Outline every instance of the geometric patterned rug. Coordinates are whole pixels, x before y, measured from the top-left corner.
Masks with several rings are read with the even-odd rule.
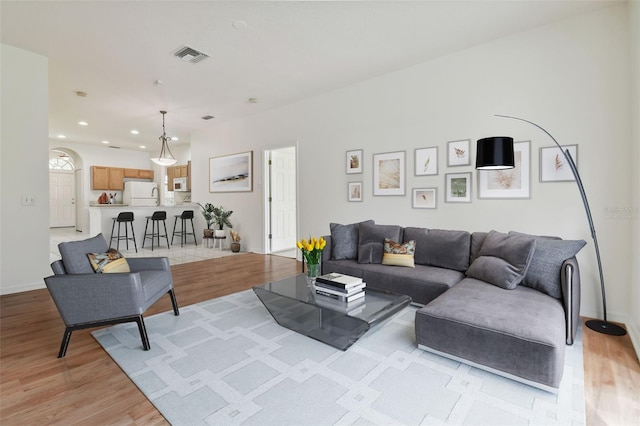
[[[430,425],[579,425],[585,423],[583,360],[580,332],[573,346],[566,346],[564,375],[558,394],[552,394],[419,349],[415,341],[414,322],[416,307],[410,306],[370,331],[344,352],[279,326],[250,289],[242,292],[181,308],[181,316],[168,312],[144,318],[151,343],[151,351],[143,351],[136,323],[122,324],[92,332],[94,337],[153,404],[172,425]]]

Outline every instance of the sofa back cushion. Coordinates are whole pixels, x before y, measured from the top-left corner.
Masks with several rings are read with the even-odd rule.
[[[439,267],[463,272],[467,270],[469,266],[469,258],[471,239],[471,235],[468,231],[445,230],[408,227],[404,229],[404,240],[416,240],[416,249],[414,257],[415,263],[425,265]]]
[[[563,240],[555,237],[529,236],[536,239],[537,243],[535,251],[529,268],[523,280],[522,284],[558,299],[562,299],[561,274],[561,267],[565,260],[569,259],[575,256],[587,243],[583,240]],[[511,231],[509,235],[527,235],[520,233]]]
[[[523,235],[513,235],[492,231],[486,236],[477,257],[467,270],[466,275],[495,285],[507,289],[514,289],[524,278],[530,265],[536,246],[536,239],[532,237]]]
[[[354,260],[358,258],[359,230],[359,225],[362,223],[373,224],[374,220],[368,220],[363,222],[346,225],[335,223],[330,223],[331,239],[331,259],[338,260],[342,260],[349,259]]]
[[[93,274],[94,271],[87,256],[88,253],[105,253],[109,248],[102,234],[101,233],[93,237],[85,240],[60,243],[58,246],[66,272],[69,274],[80,274],[84,273]]]
[[[473,232],[471,236],[470,257],[469,262],[471,265],[478,256],[483,243],[486,237],[490,233],[486,232]]]
[[[381,264],[384,251],[383,246],[385,238],[399,242],[403,241],[403,234],[401,226],[391,225],[378,225],[371,223],[361,223],[359,227],[358,262],[366,264],[371,263]]]

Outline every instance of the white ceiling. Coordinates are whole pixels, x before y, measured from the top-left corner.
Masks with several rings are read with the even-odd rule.
[[[256,113],[300,100],[544,24],[619,3],[615,1],[364,1],[354,2],[134,1],[7,1],[1,0],[1,42],[49,57],[49,135],[53,139],[62,132],[72,142],[98,144],[107,139],[114,146],[138,150],[141,144],[154,152],[159,149],[162,120],[160,110],[167,109],[166,124],[168,135],[180,137],[180,143],[190,142],[191,131],[212,127],[215,123]],[[185,44],[212,56],[198,64],[184,62],[172,56],[172,51]],[[141,131],[137,137],[128,133],[133,127]],[[87,92],[87,98],[77,97],[76,91]],[[211,121],[201,120],[204,115],[216,116]],[[82,119],[90,124],[84,127],[77,124]],[[248,98],[258,98],[258,103],[249,103]]]

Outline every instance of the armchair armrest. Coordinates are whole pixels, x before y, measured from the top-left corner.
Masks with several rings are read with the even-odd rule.
[[[561,268],[561,282],[563,297],[563,305],[565,310],[566,326],[566,343],[572,345],[574,341],[580,321],[580,311],[581,289],[580,275],[577,260],[574,256],[572,258],[565,260]]]
[[[132,258],[127,258],[127,262],[129,265],[131,272],[137,272],[147,270],[161,270],[170,271],[170,266],[168,257],[130,257]]]
[[[141,315],[144,311],[144,298],[140,274],[136,273],[114,274],[78,274],[54,275],[44,279],[48,289],[66,325],[68,326],[134,315]]]

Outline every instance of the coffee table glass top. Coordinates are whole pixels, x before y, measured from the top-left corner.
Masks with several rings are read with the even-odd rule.
[[[373,326],[383,321],[406,307],[412,301],[409,296],[365,288],[365,297],[348,304],[321,295],[317,295],[304,274],[253,287],[253,290],[274,318],[280,325],[325,343],[342,350],[347,349]]]

